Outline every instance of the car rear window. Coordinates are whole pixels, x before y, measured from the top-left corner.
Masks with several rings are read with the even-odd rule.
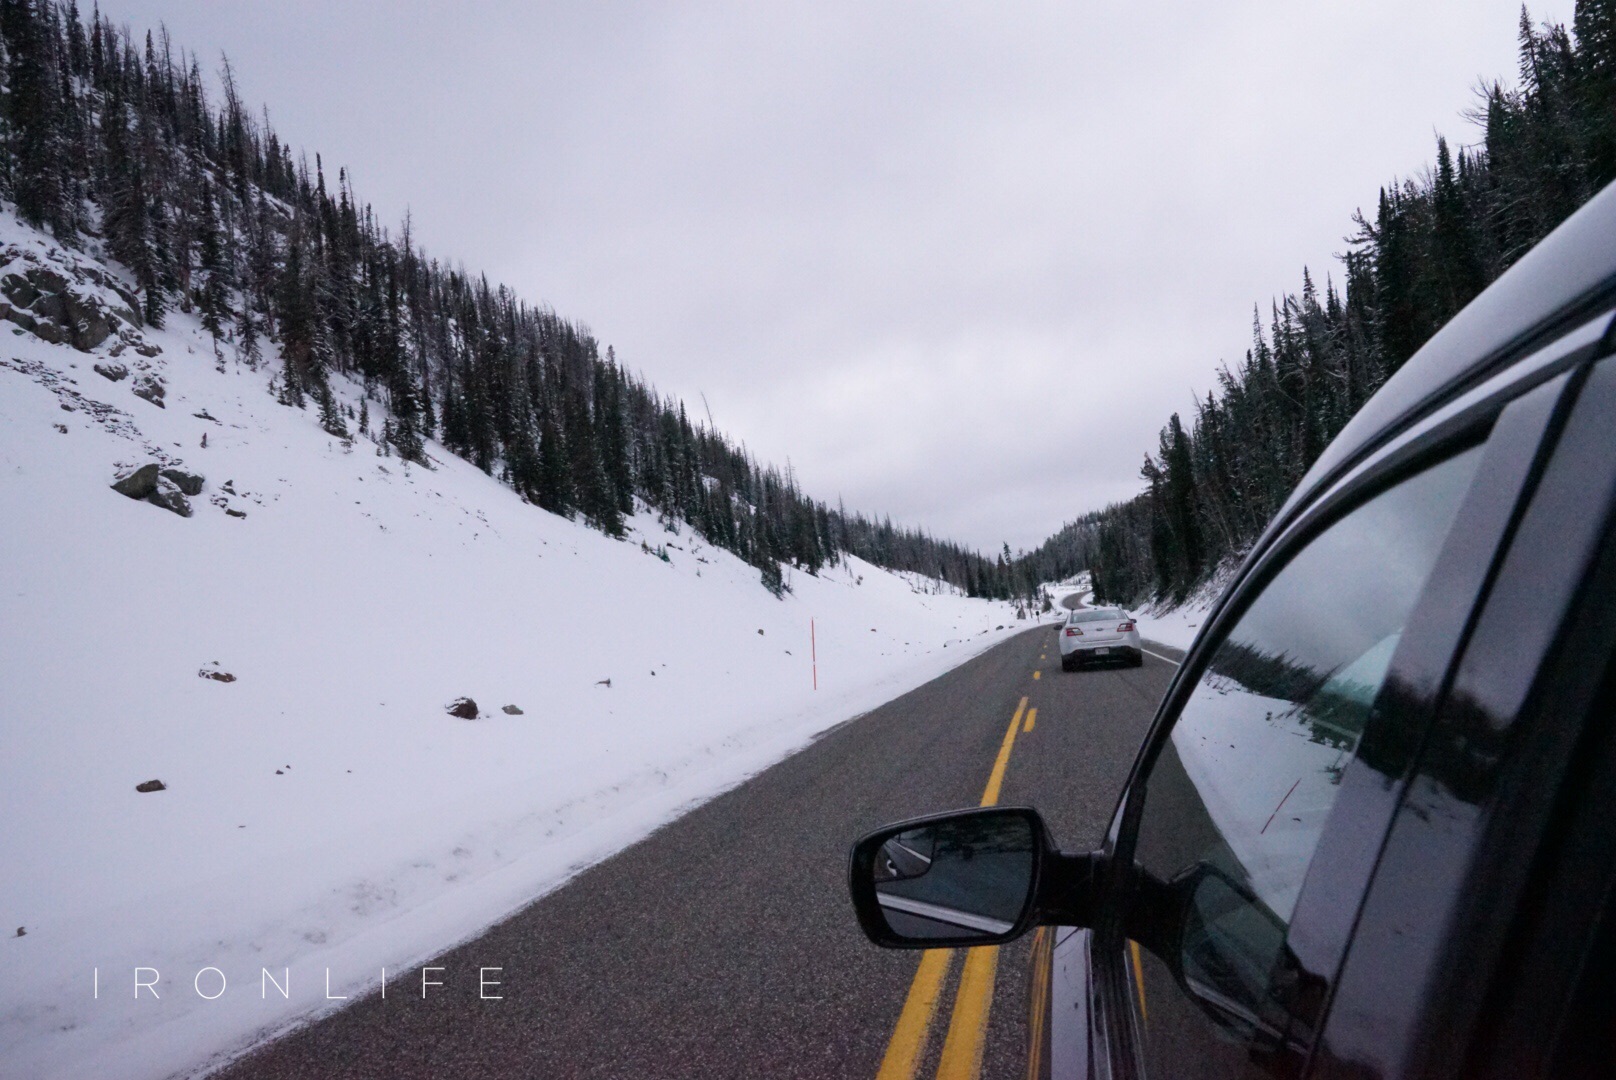
[[[1127,617],[1118,609],[1110,608],[1100,608],[1075,611],[1071,617],[1070,622],[1075,623],[1083,623],[1118,620],[1119,621]]]

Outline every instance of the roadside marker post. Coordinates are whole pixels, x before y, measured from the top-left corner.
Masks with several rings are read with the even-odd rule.
[[[810,621],[811,639],[811,646],[813,689],[817,692],[817,649],[815,620],[812,616]]]

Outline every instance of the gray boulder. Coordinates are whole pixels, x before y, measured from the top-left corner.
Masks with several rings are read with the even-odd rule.
[[[116,382],[128,377],[129,371],[125,365],[113,362],[95,363],[92,367],[97,373],[110,380]]]
[[[71,326],[71,343],[81,351],[87,352],[99,346],[112,335],[116,327],[116,317],[110,313],[87,307],[77,310]]]
[[[166,393],[166,388],[161,378],[155,374],[147,373],[138,377],[132,386],[132,391],[135,395],[160,407],[166,407],[163,400]]]
[[[460,697],[445,707],[450,716],[470,720],[479,718],[479,710],[474,700],[467,697]]]
[[[508,704],[502,707],[502,711],[506,714],[511,715],[523,715],[524,710],[513,704]]]
[[[136,785],[135,791],[142,793],[147,793],[166,790],[166,786],[160,779],[153,779]]]
[[[183,517],[189,518],[193,512],[190,504],[184,493],[172,481],[160,479],[157,488],[146,496],[146,501]]]
[[[160,475],[175,484],[184,495],[193,497],[200,494],[204,483],[204,478],[200,475],[188,473],[176,468],[162,469]]]
[[[55,344],[62,344],[68,341],[69,335],[66,329],[57,323],[49,319],[39,319],[31,330],[35,336],[48,343]]]
[[[0,290],[13,305],[24,308],[31,307],[41,296],[40,290],[22,274],[13,271],[0,280]]]
[[[145,499],[157,490],[159,481],[159,464],[149,462],[111,484],[112,489],[132,499]]]

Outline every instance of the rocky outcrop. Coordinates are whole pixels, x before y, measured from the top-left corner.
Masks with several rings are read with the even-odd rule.
[[[192,516],[192,508],[186,495],[199,494],[205,478],[173,467],[165,468],[153,461],[122,476],[111,485],[114,490],[132,499],[143,500],[184,517]]]
[[[128,377],[130,371],[124,364],[109,361],[102,363],[97,363],[92,366],[95,371],[111,381],[116,382]]]
[[[135,790],[140,793],[148,793],[166,790],[166,784],[159,779],[152,779],[136,785]]]
[[[96,348],[122,329],[137,329],[143,325],[138,298],[111,275],[93,266],[77,263],[70,266],[54,259],[49,267],[40,262],[36,252],[16,246],[7,246],[0,254],[6,265],[0,276],[0,317],[47,341],[59,344],[68,344],[85,353]]]
[[[478,707],[474,700],[467,697],[460,697],[446,706],[446,711],[452,716],[463,719],[471,720],[479,718]]]
[[[502,707],[502,712],[508,715],[523,715],[525,711],[513,704],[508,704]]]

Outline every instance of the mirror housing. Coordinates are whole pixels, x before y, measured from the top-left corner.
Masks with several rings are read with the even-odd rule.
[[[850,856],[849,887],[860,926],[873,943],[887,948],[928,948],[994,945],[1014,940],[1036,925],[1092,926],[1098,855],[1065,856],[1054,847],[1039,813],[1027,807],[988,807],[928,816],[887,825],[856,841]]]

